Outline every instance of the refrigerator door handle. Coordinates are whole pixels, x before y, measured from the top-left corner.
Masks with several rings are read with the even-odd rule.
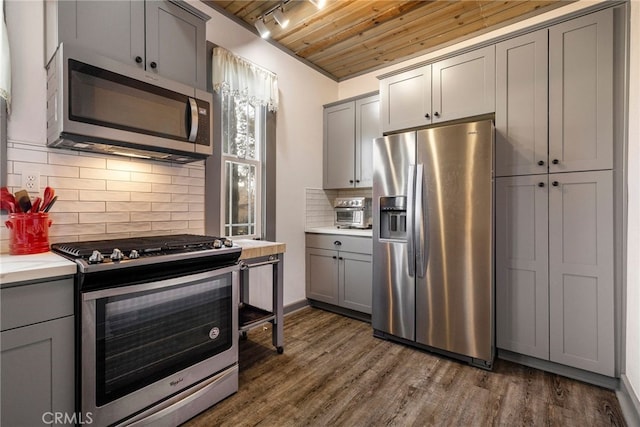
[[[410,277],[415,277],[415,214],[414,216],[415,208],[415,203],[416,165],[409,165],[408,178],[407,207],[406,205],[407,213],[407,224],[408,228],[407,237],[407,251],[408,271]]]
[[[417,244],[415,259],[416,265],[416,273],[418,277],[422,278],[425,276],[426,272],[428,253],[428,244],[426,236],[426,233],[428,229],[428,217],[424,209],[424,205],[425,201],[423,192],[424,186],[424,164],[420,164],[416,166],[415,201],[415,221],[417,230],[414,231]]]

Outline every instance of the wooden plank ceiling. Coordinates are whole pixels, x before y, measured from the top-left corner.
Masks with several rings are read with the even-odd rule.
[[[271,41],[301,60],[310,63],[338,81],[343,80],[432,51],[439,47],[543,12],[570,2],[566,0],[465,0],[461,1],[441,0],[430,1],[388,0],[328,0],[325,6],[319,10],[308,0],[202,0],[208,5],[257,32],[253,24],[267,13],[265,23],[271,31]],[[290,22],[285,30],[276,23],[271,11],[281,5]]]

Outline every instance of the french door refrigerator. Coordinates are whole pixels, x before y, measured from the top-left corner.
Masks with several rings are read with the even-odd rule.
[[[494,188],[493,176],[494,128],[491,119],[415,131],[378,138],[374,141],[373,215],[373,295],[372,324],[375,336],[400,342],[447,355],[486,369],[491,369],[494,356],[494,228],[493,224]]]

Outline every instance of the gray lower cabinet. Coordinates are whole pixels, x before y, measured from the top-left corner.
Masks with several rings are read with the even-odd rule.
[[[306,234],[306,298],[365,313],[371,315],[372,283],[372,238],[334,235]]]
[[[496,178],[496,304],[497,346],[504,349],[609,376],[614,376],[614,366],[613,211],[613,193],[612,170]]]
[[[46,56],[47,60],[52,56],[59,43],[72,43],[81,45],[108,57],[201,89],[206,90],[206,21],[208,17],[185,3],[160,0],[87,1],[77,0],[45,1],[46,25]]]
[[[379,96],[376,94],[353,100],[326,105],[323,114],[323,188],[328,189],[359,188],[368,188],[372,186],[373,168],[373,139],[382,136],[380,124],[379,103]]]
[[[4,287],[0,290],[2,310],[2,331],[0,332],[1,398],[0,424],[8,426],[31,426],[55,424],[60,425],[72,425],[79,419],[74,417],[74,343],[73,290],[73,280],[70,278],[20,286]]]

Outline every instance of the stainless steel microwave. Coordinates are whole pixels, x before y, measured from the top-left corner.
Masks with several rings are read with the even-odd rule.
[[[47,66],[47,146],[182,163],[187,163],[202,159],[212,154],[212,108],[213,96],[209,93],[138,69],[73,45],[61,44]]]

